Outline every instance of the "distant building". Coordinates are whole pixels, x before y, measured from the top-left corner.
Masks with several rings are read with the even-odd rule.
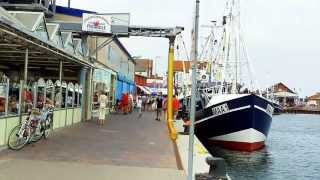
[[[320,106],[320,92],[317,92],[317,93],[309,97],[307,97],[307,105],[312,106],[318,106],[316,107]]]
[[[135,59],[136,64],[135,67],[135,74],[141,75],[143,76],[150,77],[152,76],[153,68],[153,60],[151,59]]]
[[[147,81],[148,77],[138,74],[135,74],[135,81],[136,85],[142,86],[146,86],[147,85]]]
[[[183,72],[188,73],[192,68],[192,61],[182,60],[175,60],[174,63],[174,72]],[[202,70],[208,69],[208,62],[198,62],[198,66],[197,69],[204,69]]]
[[[291,107],[296,105],[296,103],[299,99],[299,98],[298,94],[289,88],[284,83],[280,82],[274,85],[270,88],[269,89],[269,94],[270,94],[283,106]]]

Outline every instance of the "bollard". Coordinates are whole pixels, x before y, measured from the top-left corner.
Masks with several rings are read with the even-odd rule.
[[[207,174],[197,174],[195,179],[198,180],[228,180],[228,178],[226,168],[226,164],[224,159],[223,158],[215,157],[207,157],[206,160],[207,164],[210,166],[209,173]]]

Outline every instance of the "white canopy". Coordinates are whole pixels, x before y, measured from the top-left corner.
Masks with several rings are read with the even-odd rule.
[[[276,97],[280,97],[293,98],[298,97],[298,95],[293,93],[287,92],[279,92],[272,94]]]
[[[138,88],[145,93],[145,94],[150,95],[151,93],[148,89],[143,86],[141,86],[137,85]]]

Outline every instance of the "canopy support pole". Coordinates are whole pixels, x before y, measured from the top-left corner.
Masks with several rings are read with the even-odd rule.
[[[62,83],[63,69],[63,62],[61,59],[59,62],[59,77],[60,85],[59,94],[57,94],[61,97],[59,97],[61,100],[61,102],[63,98],[62,97]],[[62,102],[59,103],[59,108],[63,107],[62,106]]]
[[[86,80],[87,68],[82,67],[84,68],[81,69],[80,76],[80,84],[82,87],[82,94],[81,99],[79,99],[81,103],[80,102],[81,106],[81,121],[85,121],[85,113],[86,109],[84,104],[85,98],[88,94],[89,97],[89,95],[86,90],[85,86],[86,84],[85,85]],[[77,93],[80,94],[80,91]]]
[[[25,85],[27,81],[28,75],[28,66],[29,50],[27,47],[25,50],[25,54],[24,71],[24,76],[22,82],[21,80],[21,85],[19,93],[20,93],[19,96],[20,96],[19,99],[19,111],[18,109],[19,117],[19,122],[21,125],[22,119],[22,108],[24,107],[23,104],[25,103],[25,99],[22,98],[24,98],[23,95],[25,89]]]

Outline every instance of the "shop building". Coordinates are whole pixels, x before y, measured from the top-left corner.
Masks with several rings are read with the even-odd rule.
[[[153,74],[153,60],[151,59],[135,59],[136,63],[135,73],[139,75],[145,76],[147,77],[151,77]]]
[[[16,11],[8,11],[0,7],[0,70],[1,74],[0,91],[0,146],[6,145],[8,136],[12,129],[22,121],[26,119],[28,109],[35,108],[41,108],[47,104],[55,105],[52,128],[62,128],[79,122],[85,119],[84,114],[87,109],[84,97],[88,96],[90,92],[86,91],[90,84],[87,75],[88,69],[93,69],[93,65],[86,56],[88,49],[81,36],[63,31],[58,23],[49,23],[45,17],[47,15],[42,12],[24,11],[20,10]]]
[[[278,83],[269,88],[268,89],[268,94],[270,95],[278,102],[284,107],[291,107],[295,106],[298,102],[299,101],[299,97],[297,93],[289,88],[288,86],[281,82]]]
[[[110,101],[109,102],[110,105],[114,104],[116,100],[121,98],[122,93],[128,93],[133,94],[135,93],[134,74],[135,62],[130,54],[123,45],[117,37],[106,37],[88,36],[87,41],[89,48],[89,56],[93,61],[95,68],[92,75],[93,79],[91,92],[92,91],[93,95],[94,96],[87,100],[92,102],[91,109],[94,110],[97,108],[97,94],[102,91],[107,92]],[[57,22],[67,29],[70,29],[70,27],[75,26],[75,30],[80,23],[82,23],[82,19],[83,13],[94,13],[94,12],[78,9],[60,6],[56,6],[56,13],[52,21]]]
[[[320,105],[320,92],[317,92],[317,93],[311,96],[307,97],[307,105],[311,107],[317,107],[317,109]]]
[[[57,6],[54,6],[54,11],[49,12],[47,6],[36,5],[30,1],[25,4],[18,10],[9,2],[5,2],[10,7],[8,11],[0,7],[0,121],[0,146],[5,146],[7,141],[8,136],[12,129],[27,117],[27,110],[31,108],[37,108],[41,109],[45,104],[50,102],[55,105],[55,109],[53,119],[53,128],[60,128],[72,125],[92,118],[92,111],[94,108],[94,93],[101,90],[109,93],[110,100],[110,104],[115,101],[117,95],[126,92],[134,93],[134,69],[135,63],[130,55],[119,40],[116,38],[106,46],[98,50],[96,49],[107,39],[88,35],[76,30],[72,31],[73,27],[82,23],[82,14],[87,11]],[[77,22],[75,25],[69,22]]]

